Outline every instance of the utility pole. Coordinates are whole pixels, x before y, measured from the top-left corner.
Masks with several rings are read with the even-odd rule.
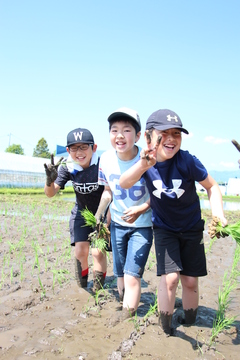
[[[9,135],[8,133],[9,139],[9,146],[10,148],[11,140],[11,134],[12,136],[11,132]]]

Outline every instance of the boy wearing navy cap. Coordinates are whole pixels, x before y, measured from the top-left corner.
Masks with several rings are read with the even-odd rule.
[[[45,194],[49,197],[53,197],[60,189],[64,189],[66,183],[71,180],[76,196],[76,200],[75,205],[71,212],[69,224],[70,229],[71,245],[75,247],[75,274],[78,285],[83,288],[87,288],[88,272],[88,264],[89,246],[88,235],[94,230],[90,227],[84,226],[85,222],[80,211],[86,208],[95,214],[103,191],[104,187],[98,184],[98,180],[99,158],[96,152],[98,146],[94,142],[93,136],[89,130],[82,128],[78,128],[69,132],[67,136],[67,142],[66,149],[69,154],[66,164],[61,165],[58,172],[58,167],[62,159],[54,166],[53,157],[52,155],[51,164],[44,164],[46,175],[46,183],[44,188]],[[92,251],[93,261],[93,292],[95,292],[103,286],[106,274],[107,267],[106,254],[93,247]]]
[[[180,117],[173,111],[166,109],[160,109],[151,114],[146,123],[145,139],[148,147],[141,155],[141,159],[130,169],[122,175],[119,182],[121,187],[128,189],[141,179],[145,179],[150,194],[155,247],[157,262],[157,276],[161,276],[158,291],[159,323],[166,334],[172,334],[173,330],[171,325],[175,302],[175,296],[179,280],[181,280],[182,288],[182,301],[185,317],[180,322],[193,325],[196,319],[199,298],[198,277],[207,275],[203,236],[204,222],[201,218],[201,212],[199,198],[196,191],[195,182],[198,181],[207,191],[211,206],[212,214],[220,219],[223,226],[228,223],[224,216],[221,192],[217,183],[208,173],[206,169],[198,159],[187,151],[181,150],[182,132],[188,134],[187,130],[183,128]]]

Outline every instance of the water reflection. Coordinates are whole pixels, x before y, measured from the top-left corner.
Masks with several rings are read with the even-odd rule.
[[[223,210],[234,211],[239,211],[240,209],[240,202],[223,201]],[[211,209],[209,200],[205,199],[200,199],[200,204],[202,209]]]

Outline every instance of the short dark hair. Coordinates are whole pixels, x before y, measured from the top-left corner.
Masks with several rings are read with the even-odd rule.
[[[136,132],[136,135],[140,130],[141,132],[140,126],[134,121],[129,118],[122,116],[124,117],[119,117],[116,119],[111,120],[113,121],[109,121],[109,131],[111,130],[112,124],[116,122],[123,121],[127,123],[130,123],[134,128]]]

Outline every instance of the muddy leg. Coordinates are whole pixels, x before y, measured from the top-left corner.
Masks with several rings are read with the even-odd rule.
[[[196,320],[197,312],[198,308],[194,309],[184,310],[185,318],[185,323],[186,325],[190,325],[194,324]]]
[[[87,273],[84,277],[82,274],[82,267],[80,262],[76,257],[75,259],[75,276],[77,283],[80,288],[85,288],[87,287],[88,275]]]
[[[101,272],[96,270],[94,271],[93,272],[93,290],[92,288],[93,293],[95,293],[103,288],[104,283],[105,281],[105,277],[103,273],[104,272]]]
[[[165,312],[161,312],[160,311],[159,316],[158,324],[167,335],[173,335],[173,328],[171,327],[172,321],[172,314],[169,314]]]

